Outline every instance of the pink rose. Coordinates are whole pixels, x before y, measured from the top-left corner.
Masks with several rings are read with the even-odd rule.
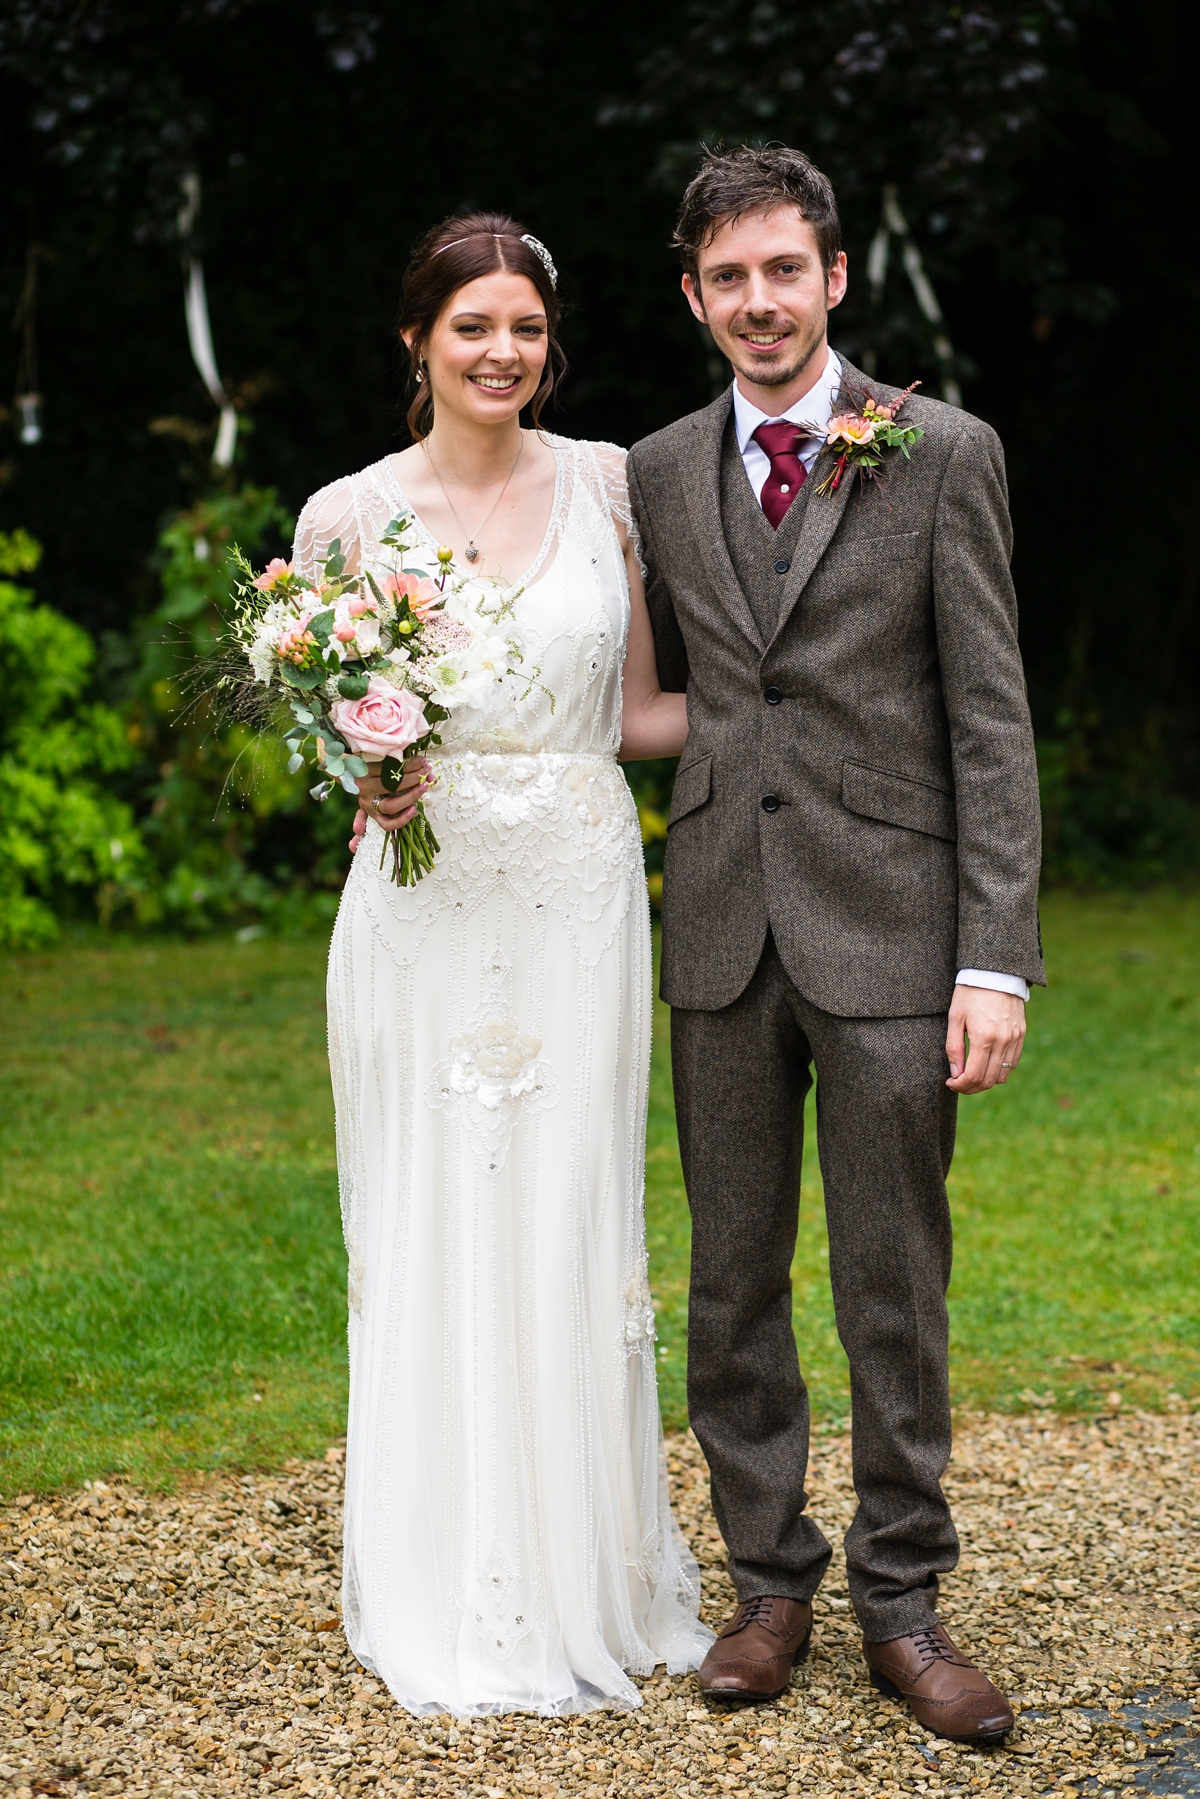
[[[377,676],[371,676],[366,696],[358,700],[339,701],[330,709],[332,721],[352,751],[371,760],[381,760],[388,756],[398,757],[429,730],[420,699],[407,690],[399,690]]]

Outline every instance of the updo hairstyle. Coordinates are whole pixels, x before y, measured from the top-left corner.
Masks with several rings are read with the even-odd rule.
[[[447,303],[458,290],[477,278],[500,271],[528,277],[539,294],[547,318],[548,352],[543,377],[530,403],[533,426],[538,428],[542,410],[566,372],[566,359],[555,335],[561,310],[549,272],[538,254],[522,240],[527,228],[509,215],[480,211],[451,216],[427,232],[417,243],[403,279],[398,326],[401,336],[410,329],[415,332],[409,350],[410,381],[416,391],[406,419],[415,443],[429,435],[433,422],[434,402],[428,381],[419,381],[425,343]]]

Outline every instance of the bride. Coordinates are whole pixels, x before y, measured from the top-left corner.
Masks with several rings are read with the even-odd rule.
[[[509,216],[478,212],[445,220],[419,244],[405,278],[400,326],[417,391],[409,416],[414,445],[313,495],[297,525],[296,569],[312,576],[336,537],[353,572],[369,564],[388,521],[406,513],[425,553],[450,544],[457,564],[513,584],[524,654],[542,682],[443,724],[443,746],[388,795],[371,767],[331,951],[327,995],[342,1207],[350,1267],[350,1384],[344,1542],[344,1624],[351,1649],[411,1713],[576,1712],[642,1702],[630,1676],[697,1667],[712,1636],[698,1621],[699,1574],[667,1505],[643,1219],[643,1163],[651,1009],[649,920],[636,808],[614,758],[677,755],[687,733],[684,696],[660,692],[619,449],[548,435],[537,421],[561,371],[555,269],[547,251]],[[383,833],[406,823],[422,795],[442,851],[432,874],[414,888],[398,888],[380,867]]]

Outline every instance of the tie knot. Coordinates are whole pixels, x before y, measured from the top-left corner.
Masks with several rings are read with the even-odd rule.
[[[784,420],[761,425],[754,431],[753,437],[772,460],[780,456],[793,456],[797,453],[799,446],[807,440],[810,434],[801,426],[791,421]]]

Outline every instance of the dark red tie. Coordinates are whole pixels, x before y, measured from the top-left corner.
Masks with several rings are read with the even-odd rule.
[[[807,471],[797,452],[799,447],[811,435],[800,426],[787,420],[759,426],[752,435],[770,459],[771,469],[761,492],[760,501],[764,514],[774,529],[778,529],[792,501],[806,479]]]

